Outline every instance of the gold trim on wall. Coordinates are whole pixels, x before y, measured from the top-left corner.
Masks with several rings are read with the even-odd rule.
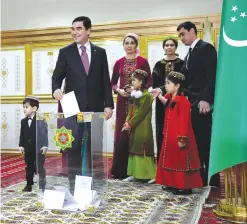
[[[139,36],[139,42],[140,56],[145,57],[143,58],[147,58],[148,50],[147,38],[144,36]]]
[[[212,22],[212,29],[220,29],[221,21],[221,14],[214,14],[216,15],[212,15],[208,17],[208,20]]]
[[[25,78],[25,88],[26,96],[32,94],[32,88],[33,90],[32,85],[32,49],[30,44],[25,44],[25,75],[26,73]]]
[[[11,156],[15,156],[20,155],[18,156],[23,156],[22,152],[21,154],[19,150],[20,149],[0,149],[0,153],[3,154],[5,154]],[[46,156],[57,156],[62,157],[62,154],[59,152],[53,150],[49,151],[51,152],[47,151]]]
[[[22,152],[21,154],[19,150],[20,149],[0,149],[0,153],[3,154],[10,156],[23,156]],[[59,151],[50,150],[50,151],[48,150],[46,154],[47,157],[55,156],[62,157],[62,153],[58,152]],[[103,152],[103,157],[106,158],[112,158],[113,156],[113,152]]]
[[[6,101],[20,100],[24,100],[25,96],[26,95],[14,95],[12,96],[1,96],[0,101],[1,99],[1,102],[5,100]]]
[[[7,47],[3,47],[2,46],[1,51],[8,51],[21,50],[25,50],[25,46],[5,46]]]
[[[217,41],[217,37],[220,33],[220,29],[214,29],[213,32],[213,36],[212,40],[213,38],[213,43],[216,49],[218,48]]]
[[[154,41],[162,41],[166,38],[170,37],[174,38],[178,40],[180,40],[180,39],[177,34],[176,32],[172,33],[166,33],[163,35],[153,35],[142,37],[143,46],[142,44],[143,49],[141,50],[143,50],[143,54],[142,55],[146,58],[148,58],[148,43]],[[203,32],[202,30],[198,30],[197,36],[199,37],[197,38],[203,39]]]
[[[25,96],[14,96],[12,97],[13,96],[7,98],[7,99],[3,97],[1,97],[0,102],[1,100],[1,104],[22,104],[24,99],[25,99]],[[38,96],[40,100],[39,101],[40,104],[44,103],[45,104],[57,104],[57,101],[50,97],[42,96],[37,95],[37,98]],[[115,93],[113,96],[114,103],[116,103],[117,96]]]
[[[182,22],[190,20],[196,24],[198,31],[198,37],[202,39],[203,37],[203,23],[207,17],[212,23],[216,22],[218,24],[212,27],[216,29],[220,20],[220,14],[215,15],[186,17],[181,18],[165,19],[140,20],[119,22],[115,23],[99,24],[93,25],[92,32],[90,36],[90,41],[103,47],[104,47],[104,41],[122,41],[125,35],[130,32],[138,33],[139,37],[139,43],[140,55],[148,59],[148,42],[151,41],[163,40],[166,36],[173,36],[179,39],[176,33],[177,25]],[[23,30],[1,31],[1,38],[2,50],[14,50],[25,49],[25,96],[5,96],[1,97],[1,104],[21,104],[26,96],[33,93],[32,61],[32,55],[33,51],[43,50],[50,48],[60,48],[68,45],[73,42],[70,32],[70,27],[55,27],[51,28]],[[36,94],[39,98],[41,104],[57,104],[57,101],[52,98],[51,94]],[[0,153],[16,153],[16,149],[2,149]],[[114,102],[116,102],[117,95],[113,94]],[[214,37],[214,41],[216,44],[216,37],[215,32],[213,32]],[[59,155],[56,152],[50,155]],[[111,157],[111,153],[109,153],[108,157]]]
[[[24,98],[16,99],[8,99],[6,100],[7,99],[2,100],[1,98],[1,104],[22,104],[24,99],[25,99],[25,96],[22,97]],[[57,101],[55,100],[51,100],[47,99],[49,100],[45,99],[42,99],[38,101],[40,102],[38,103],[43,104],[57,104]]]
[[[93,43],[108,41],[122,41],[127,32],[134,32],[138,34],[140,38],[139,43],[140,55],[146,58],[148,57],[148,42],[154,40],[162,40],[167,36],[173,36],[178,39],[176,32],[176,28],[178,24],[184,21],[189,20],[195,23],[199,31],[197,36],[202,39],[203,35],[202,29],[206,16],[212,23],[220,21],[220,14],[215,15],[203,16],[196,16],[183,18],[165,19],[140,20],[119,22],[115,23],[99,24],[94,25],[90,39]],[[28,95],[33,93],[32,66],[32,54],[33,50],[46,49],[46,48],[57,47],[59,48],[67,45],[73,42],[70,33],[70,27],[54,27],[52,28],[7,31],[1,31],[3,50],[10,50],[25,49],[25,75],[26,73],[25,82],[25,94]],[[2,102],[0,103],[22,103],[25,96],[4,96],[0,98]],[[50,94],[37,94],[37,96],[47,103],[55,103]],[[114,95],[114,100],[116,103],[116,95]],[[215,40],[215,34],[213,34]]]
[[[133,32],[143,36],[150,35],[159,35],[163,33],[172,33],[176,32],[176,28],[179,23],[189,20],[195,23],[199,31],[203,29],[203,23],[207,17],[212,22],[220,20],[220,14],[214,14],[216,15],[198,16],[184,17],[180,18],[164,19],[154,19],[144,20],[128,21],[112,23],[98,24],[93,25],[92,32],[90,36],[92,40],[108,38],[123,38],[126,33]],[[1,32],[2,40],[2,45],[5,46],[21,45],[29,43],[33,43],[62,42],[71,42],[70,27],[50,27],[52,28],[36,29],[21,30],[3,31]]]
[[[38,97],[40,101],[40,103],[45,103],[43,102],[48,103],[57,103],[57,102],[56,100],[52,98],[51,94],[33,94]],[[116,102],[117,95],[115,94],[113,94],[113,97],[115,104]]]
[[[1,102],[1,104],[22,104],[22,103],[26,96],[24,95],[18,96],[20,95],[16,95],[14,96],[4,96],[0,98]],[[51,95],[52,94],[44,94],[42,95],[36,95],[39,99],[40,103],[57,103],[57,101],[52,98]]]
[[[172,33],[165,33],[162,35],[152,35],[146,36],[147,41],[151,41],[164,40],[165,38],[172,37],[178,40],[180,40],[180,39],[177,34],[178,33],[174,32]],[[197,34],[198,38],[203,39],[203,31],[199,29],[198,30]]]
[[[56,42],[40,43],[32,43],[32,50],[36,50],[35,51],[39,49],[42,50],[48,48],[60,48],[68,45],[73,41],[59,41],[61,42]]]

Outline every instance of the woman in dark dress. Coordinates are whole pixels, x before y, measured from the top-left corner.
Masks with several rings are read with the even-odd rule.
[[[152,87],[155,88],[166,85],[165,84],[165,80],[167,75],[172,71],[182,72],[184,64],[184,61],[177,57],[178,55],[175,53],[178,46],[178,41],[174,38],[166,38],[163,42],[163,48],[166,56],[156,63],[153,69],[152,78],[153,83]],[[164,107],[160,101],[156,99],[155,121],[156,119],[156,130],[157,152],[157,160],[158,160],[160,152],[163,139],[163,126],[164,116],[165,110],[164,112]],[[166,95],[166,92],[163,92],[162,95]]]

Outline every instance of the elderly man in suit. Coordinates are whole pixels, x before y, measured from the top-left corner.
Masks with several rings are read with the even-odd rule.
[[[111,87],[106,51],[104,49],[93,44],[89,40],[89,36],[91,32],[91,21],[88,17],[82,16],[74,19],[72,23],[71,32],[74,42],[60,50],[56,66],[52,78],[52,87],[53,97],[58,100],[61,100],[63,96],[63,92],[61,90],[62,82],[66,77],[66,88],[65,93],[74,91],[79,107],[80,111],[85,112],[104,112],[107,119],[112,116],[112,110],[114,106]],[[77,124],[77,120],[76,115],[67,119],[66,123],[66,127],[72,129],[72,133],[75,138],[72,145],[72,148],[68,149],[68,175],[70,182],[70,187],[73,194],[75,175],[83,175],[81,154],[86,154],[82,152],[81,146],[82,136],[84,132],[82,125]],[[90,153],[90,135],[88,137],[89,140],[87,144],[88,171],[86,175],[91,176]],[[91,127],[89,123],[87,127],[89,135]]]

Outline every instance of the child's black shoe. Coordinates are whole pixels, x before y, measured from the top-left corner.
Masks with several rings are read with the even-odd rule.
[[[21,191],[26,192],[31,192],[32,190],[32,186],[30,185],[26,185],[24,189]]]

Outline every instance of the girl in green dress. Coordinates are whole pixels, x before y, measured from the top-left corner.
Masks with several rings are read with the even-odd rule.
[[[153,99],[146,87],[146,85],[148,78],[148,73],[142,70],[138,69],[132,74],[132,88],[133,90],[131,94],[133,98],[133,104],[130,104],[129,112],[123,127],[122,131],[129,131],[130,136],[129,149],[129,153],[127,173],[129,177],[122,181],[132,181],[135,179],[146,180],[150,183],[155,183],[156,165],[154,155],[153,133],[152,128],[151,120],[152,112],[152,103]]]

